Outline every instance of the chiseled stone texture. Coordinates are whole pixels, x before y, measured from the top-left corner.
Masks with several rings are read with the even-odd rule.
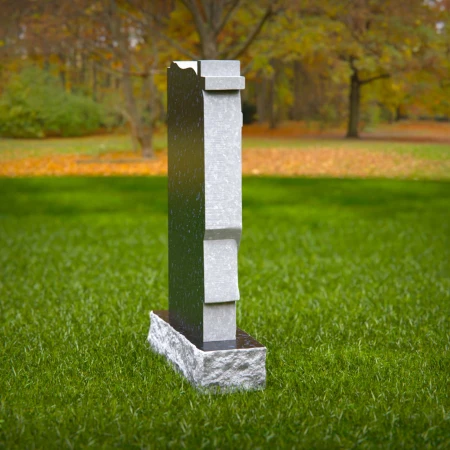
[[[199,349],[184,336],[151,311],[150,315],[151,323],[148,340],[154,351],[165,356],[193,385],[201,390],[217,392],[224,392],[239,390],[258,390],[265,388],[266,376],[265,362],[266,356],[266,347],[225,350],[204,351]]]

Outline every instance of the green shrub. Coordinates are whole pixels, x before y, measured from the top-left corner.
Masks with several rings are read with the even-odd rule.
[[[50,135],[75,136],[83,135],[94,131],[102,125],[103,107],[85,95],[66,92],[61,86],[58,79],[47,72],[32,66],[24,70],[11,78],[0,98],[0,135],[7,137],[44,137]]]

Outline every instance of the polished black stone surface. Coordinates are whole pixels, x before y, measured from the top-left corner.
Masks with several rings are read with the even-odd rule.
[[[223,350],[240,349],[259,348],[263,348],[264,346],[249,335],[244,331],[238,328],[236,330],[236,340],[221,341],[201,342],[197,339],[194,338],[187,333],[177,324],[175,324],[170,321],[169,312],[166,310],[161,310],[159,311],[153,311],[153,313],[172,326],[176,330],[182,334],[199,349],[203,351],[212,351]]]

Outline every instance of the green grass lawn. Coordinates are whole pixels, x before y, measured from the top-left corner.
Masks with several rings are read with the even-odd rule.
[[[53,155],[75,154],[96,156],[104,153],[117,152],[124,152],[133,151],[132,142],[129,135],[121,134],[107,134],[105,135],[69,138],[27,139],[12,139],[0,138],[0,161],[8,159],[28,157],[35,157]],[[154,145],[156,151],[166,148],[166,135],[162,133],[155,136]]]
[[[150,309],[167,309],[167,255],[166,178],[31,178],[0,181],[0,448],[219,448],[450,448],[450,183],[418,181],[244,178],[244,232],[239,258],[241,300],[238,307],[238,325],[268,347],[268,379],[266,391],[213,396],[199,394],[159,356],[152,353],[146,343]]]
[[[303,150],[330,148],[337,149],[361,149],[379,152],[411,155],[419,158],[435,160],[450,161],[450,145],[438,143],[418,143],[387,141],[332,139],[306,139],[259,137],[243,137],[243,148],[285,148]],[[61,154],[85,154],[95,156],[103,153],[131,151],[133,147],[129,135],[113,134],[107,135],[75,138],[29,139],[0,139],[0,161],[14,158],[33,157]],[[155,135],[154,145],[157,152],[167,147],[166,133],[162,131]]]

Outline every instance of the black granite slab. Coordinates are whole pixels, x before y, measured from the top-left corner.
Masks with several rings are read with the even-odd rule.
[[[194,338],[187,333],[177,324],[170,321],[169,311],[165,310],[160,310],[158,311],[153,311],[153,313],[173,327],[177,331],[182,334],[193,344],[199,349],[206,352],[210,351],[255,348],[263,348],[264,346],[244,331],[236,327],[236,340],[202,342]]]

